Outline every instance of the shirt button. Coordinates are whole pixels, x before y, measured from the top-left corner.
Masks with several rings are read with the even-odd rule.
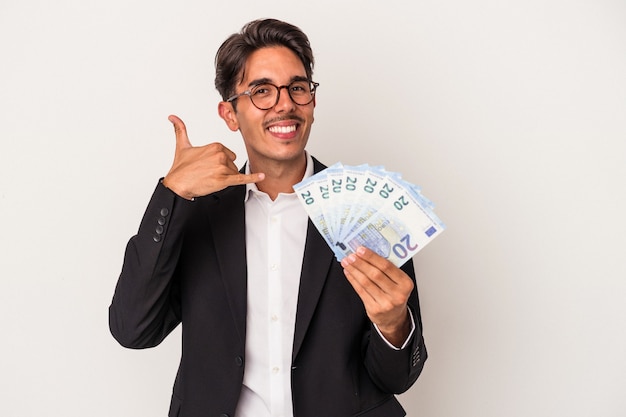
[[[272,369],[272,373],[275,374],[277,374],[279,371],[279,367],[273,367]]]
[[[276,314],[272,314],[271,319],[271,321],[276,322],[278,320],[278,316]]]
[[[272,272],[273,271],[277,271],[278,269],[278,265],[276,264],[272,264],[270,268]]]

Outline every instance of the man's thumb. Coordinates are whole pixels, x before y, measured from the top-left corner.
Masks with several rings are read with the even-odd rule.
[[[186,127],[183,121],[178,117],[174,115],[169,115],[168,120],[173,124],[176,138],[176,148],[183,148],[192,147],[188,137]]]

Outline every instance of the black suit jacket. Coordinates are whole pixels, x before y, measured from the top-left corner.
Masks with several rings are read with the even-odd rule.
[[[182,323],[182,356],[171,399],[169,417],[234,416],[241,389],[245,367],[247,284],[244,200],[245,186],[235,186],[191,202],[180,198],[159,183],[147,208],[138,232],[128,243],[123,266],[109,311],[110,330],[119,343],[130,348],[147,348],[159,344],[178,324]],[[404,392],[413,384],[421,372],[426,356],[423,339],[417,289],[410,295],[409,306],[416,321],[416,330],[407,348],[398,351],[390,348],[380,337],[368,319],[361,301],[344,276],[340,265],[313,224],[309,222],[306,240],[297,309],[292,361],[292,394],[295,417],[392,417],[406,415],[393,394]],[[402,268],[414,279],[413,265],[410,260]],[[325,167],[314,160],[316,173]]]

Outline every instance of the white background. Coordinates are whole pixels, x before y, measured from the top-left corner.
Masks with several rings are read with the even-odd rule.
[[[626,220],[626,3],[618,0],[436,1],[256,1],[0,0],[0,275],[0,416],[165,416],[180,352],[179,329],[155,350],[131,351],[118,346],[108,332],[107,312],[128,238],[134,233],[158,178],[166,173],[173,157],[174,135],[166,116],[177,113],[187,124],[193,144],[221,141],[246,160],[239,135],[230,132],[216,114],[213,59],[220,42],[250,19],[273,16],[297,24],[309,35],[317,60],[315,79],[321,83],[309,150],[324,162],[382,164],[422,187],[449,229],[415,257],[429,358],[422,377],[401,399],[410,416],[431,417],[626,416]]]

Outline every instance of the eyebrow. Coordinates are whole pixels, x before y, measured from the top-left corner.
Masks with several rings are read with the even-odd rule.
[[[269,78],[258,78],[260,79],[256,79],[249,82],[248,87],[252,87],[260,85],[269,83],[273,84],[273,81]],[[289,84],[295,81],[309,81],[309,79],[305,76],[300,76],[293,76],[290,80],[288,84]]]

